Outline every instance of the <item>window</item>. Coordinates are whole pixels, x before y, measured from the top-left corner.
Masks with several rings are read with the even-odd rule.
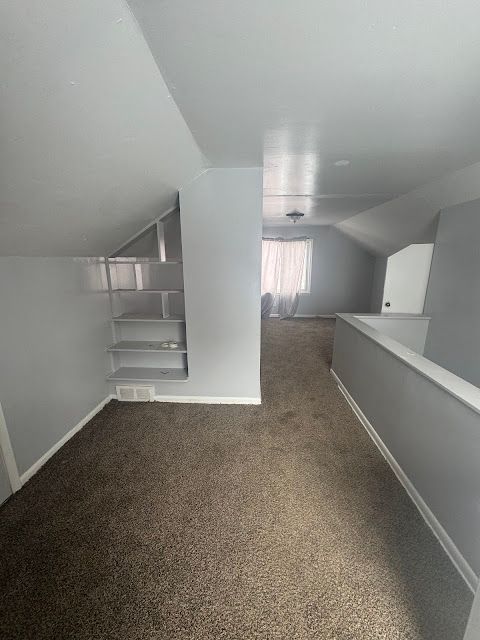
[[[300,292],[298,293],[303,294],[309,294],[311,289],[311,282],[312,260],[312,249],[313,241],[310,237],[306,241],[305,256]]]

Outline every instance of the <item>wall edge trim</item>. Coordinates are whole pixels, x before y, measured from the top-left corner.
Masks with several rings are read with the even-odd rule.
[[[22,484],[19,473],[6,422],[1,404],[0,405],[0,454],[3,458],[9,482],[12,490],[12,494],[18,491],[22,486]]]
[[[108,395],[93,409],[46,452],[28,469],[20,477],[20,481],[22,486],[31,479],[50,458],[69,440],[78,432],[98,413],[113,399],[117,397],[113,395]]]
[[[421,496],[375,430],[373,426],[357,404],[333,369],[330,369],[331,374],[351,408],[391,468],[421,515],[439,542],[453,564],[471,591],[475,593],[479,583],[479,579],[448,534]]]

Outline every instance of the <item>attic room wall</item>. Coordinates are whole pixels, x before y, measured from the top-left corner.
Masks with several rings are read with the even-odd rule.
[[[209,169],[180,192],[181,224],[189,378],[187,382],[156,384],[156,393],[166,396],[209,399],[249,403],[260,401],[260,289],[261,255],[262,168],[243,169]]]
[[[157,235],[154,227],[151,227],[134,242],[121,252],[122,257],[141,257],[158,258],[158,250]]]
[[[0,257],[1,330],[0,335],[0,399],[19,472],[23,474],[103,400],[107,394],[105,375],[110,369],[110,360],[104,349],[112,340],[109,318],[110,314],[104,267],[96,258],[38,258]]]
[[[167,259],[175,259],[182,258],[181,224],[181,220],[179,212],[176,213],[167,217],[164,223],[165,249]]]
[[[313,238],[311,294],[301,294],[298,308],[297,315],[328,315],[343,312],[367,312],[370,308],[373,272],[375,261],[374,257],[354,242],[331,226],[318,226],[292,225],[288,227],[263,227],[263,237],[283,237],[287,238],[306,236]]]
[[[246,169],[213,169],[206,172],[180,193],[189,379],[183,386],[183,394],[220,397],[260,399],[260,292],[262,189],[263,173],[261,168]]]
[[[375,261],[372,288],[370,312],[375,313],[380,313],[383,311],[382,306],[385,281],[388,257],[377,257]]]
[[[478,244],[480,233],[480,198],[472,201],[443,210],[440,217],[426,298],[425,313],[432,317],[426,343],[425,356],[475,385],[480,387],[480,254]]]

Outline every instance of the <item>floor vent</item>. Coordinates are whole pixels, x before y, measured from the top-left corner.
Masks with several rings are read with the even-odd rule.
[[[145,386],[123,385],[121,386],[116,386],[117,399],[121,401],[154,402],[154,386]]]

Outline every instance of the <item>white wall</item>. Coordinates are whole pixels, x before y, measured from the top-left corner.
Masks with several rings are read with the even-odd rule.
[[[155,392],[163,396],[195,398],[215,398],[260,401],[260,301],[262,198],[262,168],[245,169],[212,169],[207,171],[180,192],[181,225],[189,379],[183,383],[157,383]]]
[[[95,259],[63,258],[34,258],[2,257],[0,261],[0,318],[1,322],[0,343],[0,397],[10,438],[20,475],[27,470],[106,397],[108,392],[105,376],[110,369],[110,362],[104,348],[111,342],[110,313],[103,266]]]
[[[478,508],[480,496],[480,469],[478,453],[480,449],[480,390],[421,357],[409,355],[408,349],[384,338],[381,343],[367,334],[371,329],[360,322],[339,318],[337,324],[332,368],[373,428],[372,434],[399,474],[403,482],[472,588],[476,586],[480,572],[480,512]]]
[[[480,253],[479,249],[480,229],[480,199],[441,211],[426,301],[425,311],[432,317],[426,343],[426,355],[432,360],[476,385],[480,387]]]
[[[247,169],[211,169],[180,192],[182,244],[189,374],[189,382],[183,386],[183,393],[194,395],[260,398],[260,310],[261,244],[262,188],[262,168]]]
[[[433,243],[426,244],[413,244],[388,257],[384,283],[382,303],[382,311],[392,313],[406,313],[419,314],[423,313],[433,250]]]
[[[297,311],[297,315],[327,315],[339,312],[369,312],[374,262],[374,258],[356,243],[331,226],[308,226],[301,224],[280,227],[264,226],[263,237],[290,237],[307,236],[313,239],[311,294],[301,295]]]
[[[373,280],[372,287],[370,312],[375,313],[382,313],[383,297],[383,293],[385,282],[387,263],[387,257],[377,257],[375,261]]]
[[[380,333],[393,339],[417,353],[423,356],[430,319],[423,317],[389,317],[361,316],[355,316],[360,320]]]

